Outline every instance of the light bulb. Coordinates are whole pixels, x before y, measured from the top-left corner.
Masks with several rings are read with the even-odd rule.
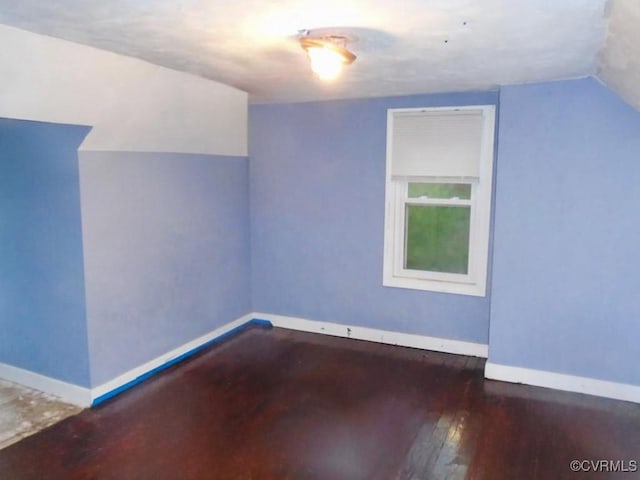
[[[324,80],[332,80],[338,77],[344,64],[344,57],[338,52],[330,48],[324,47],[312,47],[307,49],[312,71],[320,78]]]

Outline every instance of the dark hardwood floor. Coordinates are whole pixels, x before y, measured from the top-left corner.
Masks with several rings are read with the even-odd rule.
[[[571,472],[570,460],[640,461],[640,405],[483,380],[484,360],[276,329],[253,328],[176,366],[92,410],[80,414],[0,451],[0,480],[38,479],[161,480],[204,479],[257,480],[261,479],[384,480],[470,479],[489,480],[640,478],[639,472]]]

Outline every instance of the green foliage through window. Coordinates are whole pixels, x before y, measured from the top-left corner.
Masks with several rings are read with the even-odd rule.
[[[468,274],[470,219],[471,207],[464,206],[406,205],[405,269],[464,274]]]
[[[462,200],[469,200],[471,197],[471,184],[433,183],[409,183],[408,188],[408,194],[409,198],[415,198],[426,197],[434,199],[447,199],[458,198]]]

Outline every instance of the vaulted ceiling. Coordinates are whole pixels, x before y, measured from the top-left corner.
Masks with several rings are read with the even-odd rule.
[[[83,0],[0,0],[0,23],[112,51],[235,86],[248,92],[253,102],[300,101],[488,89],[507,84],[526,83],[596,75],[628,101],[640,109],[640,36],[636,31],[640,22],[640,0],[560,0],[548,3],[537,0],[351,0],[285,0],[278,2],[265,0],[104,0],[95,3]],[[299,29],[349,36],[351,50],[359,57],[336,82],[324,83],[311,74],[306,57],[296,40]]]

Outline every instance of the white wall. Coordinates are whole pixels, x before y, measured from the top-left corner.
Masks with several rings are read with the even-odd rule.
[[[200,153],[221,155],[242,156],[247,155],[247,93],[210,80],[158,66],[136,59],[62,40],[0,25],[0,95],[0,117],[60,123],[89,125],[94,127],[79,149],[90,150]]]

